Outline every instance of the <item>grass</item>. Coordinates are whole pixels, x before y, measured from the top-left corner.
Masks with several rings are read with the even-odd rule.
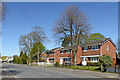
[[[61,67],[73,69],[85,70],[94,71],[100,71],[99,68],[101,66],[96,67],[98,66],[66,66],[60,65],[57,67]]]
[[[73,69],[85,70],[96,71],[99,71],[99,67],[93,66],[71,66],[68,68]]]
[[[38,64],[32,64],[32,66],[38,66]]]

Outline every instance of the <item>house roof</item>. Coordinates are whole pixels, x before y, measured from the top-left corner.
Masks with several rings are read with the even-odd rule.
[[[77,49],[79,47],[76,45],[72,47],[71,46],[67,46],[59,50],[64,50],[73,49]]]
[[[79,45],[83,47],[84,47],[96,45],[101,45],[105,43],[106,41],[111,40],[111,42],[112,42],[114,46],[116,46],[113,41],[109,38],[104,38],[106,39],[94,40],[96,41],[91,41],[83,45]],[[62,51],[63,50],[74,49],[78,49],[78,45],[73,46],[71,49],[71,46],[62,47],[54,48],[48,51],[50,52],[54,52],[58,50]]]
[[[59,48],[54,48],[48,51],[51,52],[56,52],[54,51],[64,48],[62,47],[57,47]]]
[[[45,54],[46,56],[48,55],[44,52],[43,52],[39,55],[42,56],[40,55]]]
[[[113,41],[109,38],[104,38],[106,39],[94,40],[96,41],[91,41],[83,45],[83,47],[96,45],[101,45],[105,43],[105,42],[109,40]],[[112,43],[115,45],[113,42]]]

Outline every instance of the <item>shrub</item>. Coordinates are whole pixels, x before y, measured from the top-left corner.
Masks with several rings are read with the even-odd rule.
[[[59,66],[59,62],[56,62],[55,66],[58,67]]]
[[[105,72],[107,69],[108,68],[112,66],[113,65],[112,58],[111,57],[107,55],[102,55],[104,56],[100,56],[99,59],[99,60],[101,64],[101,71]]]
[[[100,66],[100,62],[88,62],[88,66]]]

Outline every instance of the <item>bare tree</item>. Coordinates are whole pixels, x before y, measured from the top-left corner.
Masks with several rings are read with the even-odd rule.
[[[87,39],[86,35],[89,35],[91,28],[91,26],[88,22],[88,20],[84,14],[80,11],[79,7],[75,6],[68,6],[65,10],[65,11],[59,18],[56,22],[56,27],[54,29],[56,37],[58,37],[58,41],[62,41],[65,37],[70,37],[70,44],[72,48],[75,44],[76,45],[82,44],[85,39],[85,36]],[[76,56],[76,52],[77,50],[72,53],[74,53],[74,57],[77,57]],[[75,65],[76,64],[76,60],[74,60]],[[73,58],[75,59],[77,58]]]
[[[24,51],[28,52],[29,59],[29,63],[30,62],[33,56],[32,57],[30,53],[31,51],[32,47],[33,48],[34,43],[39,42],[44,42],[47,38],[45,34],[41,28],[42,27],[34,27],[33,31],[26,35],[21,35],[20,40],[19,39],[20,50],[24,50]],[[38,53],[34,55],[34,56],[38,54],[38,59],[39,59],[39,46],[38,48]],[[31,65],[30,63],[29,65]],[[38,60],[38,61],[39,61],[39,60]]]
[[[0,20],[1,22],[5,20],[7,9],[7,4],[2,2],[0,2]]]
[[[39,42],[44,42],[48,39],[47,38],[45,34],[42,29],[43,28],[38,27],[34,27],[34,29],[32,33],[33,33],[33,37],[34,43]],[[39,61],[39,56],[40,52],[39,54],[40,49],[39,51],[39,44],[41,43],[38,43],[38,54],[37,52],[38,56],[38,63]]]

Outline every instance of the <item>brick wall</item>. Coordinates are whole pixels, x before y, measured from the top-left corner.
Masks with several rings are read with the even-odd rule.
[[[56,51],[54,55],[55,55],[54,63],[55,62],[59,62],[60,64],[60,58],[59,60],[60,56],[60,51],[58,51],[60,50]]]
[[[48,56],[43,53],[40,57],[41,57],[40,60],[45,61],[47,61],[47,57]],[[42,57],[46,57],[46,58],[42,58]]]
[[[86,56],[95,55],[100,55],[100,49],[92,51],[92,49],[88,49],[88,51],[86,51],[82,50],[82,56]]]
[[[80,64],[81,62],[81,57],[79,56],[82,56],[82,47],[80,46],[78,46],[78,50],[76,54],[76,64]]]
[[[112,57],[113,61],[113,68],[115,66],[116,62],[116,48],[112,43],[110,40],[108,41],[101,46],[101,55],[108,55]],[[109,49],[107,52],[107,45]]]

